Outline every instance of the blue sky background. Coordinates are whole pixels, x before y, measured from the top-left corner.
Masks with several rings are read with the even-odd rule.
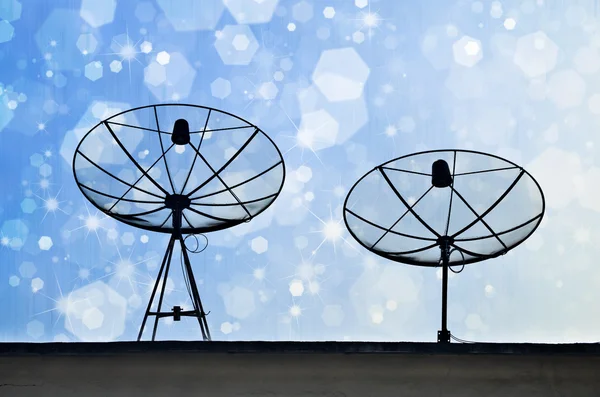
[[[437,270],[391,263],[361,248],[344,229],[341,204],[353,183],[376,165],[414,151],[452,147],[492,152],[524,166],[539,181],[546,195],[547,213],[539,229],[529,240],[506,256],[475,265],[450,279],[449,329],[459,338],[482,341],[570,342],[600,340],[600,272],[595,264],[600,250],[600,175],[597,133],[600,122],[600,26],[595,1],[526,0],[522,1],[270,0],[135,1],[99,0],[0,0],[0,338],[5,341],[102,341],[135,339],[168,236],[137,230],[98,213],[75,186],[71,164],[75,146],[84,133],[104,118],[132,107],[165,102],[183,102],[215,107],[250,120],[273,138],[284,155],[288,175],[282,194],[273,206],[250,223],[208,235],[209,247],[191,257],[214,340],[434,340],[439,326],[440,282]],[[164,323],[159,326],[158,339],[197,339],[201,335],[193,322]],[[167,285],[167,305],[186,304],[183,280],[176,266]]]

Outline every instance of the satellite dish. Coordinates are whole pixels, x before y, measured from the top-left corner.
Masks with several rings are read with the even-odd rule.
[[[171,235],[138,336],[140,341],[148,316],[156,316],[151,340],[155,339],[159,317],[173,317],[176,322],[183,316],[197,317],[204,340],[210,340],[210,334],[184,240],[184,235],[206,233],[226,229],[251,220],[272,204],[280,193],[285,179],[285,168],[281,153],[273,141],[258,127],[232,114],[208,107],[183,104],[162,104],[135,108],[112,116],[96,125],[83,137],[76,150],[73,161],[74,177],[83,195],[98,209],[109,216],[134,227]],[[184,278],[188,286],[193,309],[185,311],[176,305],[171,312],[161,311],[172,256],[176,243],[182,250]],[[161,286],[157,310],[151,310],[159,286]]]
[[[545,209],[544,195],[538,183],[525,169],[510,161],[494,155],[468,150],[435,150],[411,154],[390,161],[376,167],[358,180],[348,193],[344,206],[344,221],[351,235],[366,249],[384,258],[406,264],[429,267],[442,267],[442,329],[438,333],[438,342],[449,343],[451,335],[447,328],[447,302],[448,270],[458,273],[467,265],[500,256],[519,245],[534,232],[542,220]],[[460,271],[452,270],[459,265]]]

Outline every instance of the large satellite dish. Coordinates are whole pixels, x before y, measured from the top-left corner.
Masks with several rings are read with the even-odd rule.
[[[156,316],[151,340],[155,339],[159,318],[172,317],[178,322],[182,316],[197,317],[204,340],[210,340],[210,334],[185,243],[184,235],[207,233],[232,227],[251,220],[273,203],[281,191],[285,177],[285,168],[281,153],[273,141],[258,127],[230,113],[203,106],[180,104],[163,104],[136,108],[114,115],[96,125],[83,137],[76,150],[73,161],[74,176],[82,193],[100,211],[122,222],[139,228],[171,235],[138,336],[140,341],[148,316]],[[172,311],[161,311],[168,273],[176,243],[182,252],[184,277],[192,303],[193,310],[184,310],[179,306],[173,307]],[[159,285],[161,289],[156,310],[152,310]]]
[[[378,166],[359,179],[349,192],[344,205],[344,220],[351,235],[366,249],[389,260],[417,266],[442,267],[442,329],[438,333],[438,342],[449,343],[451,335],[447,328],[447,301],[448,271],[461,272],[465,265],[504,255],[529,237],[540,224],[545,210],[544,195],[538,183],[525,169],[510,161],[494,155],[468,150],[434,150],[412,154],[395,159]],[[452,270],[459,265],[460,271]]]

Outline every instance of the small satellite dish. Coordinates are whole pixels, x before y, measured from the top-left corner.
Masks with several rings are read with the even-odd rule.
[[[456,149],[419,152],[395,159],[378,166],[358,180],[348,193],[344,206],[344,220],[351,235],[366,249],[387,259],[406,264],[429,267],[442,267],[442,329],[438,333],[438,342],[450,342],[450,332],[447,328],[447,300],[448,270],[466,265],[500,256],[519,245],[533,233],[541,222],[545,209],[544,195],[537,181],[523,168],[512,162],[497,156],[480,152]]]
[[[251,220],[272,204],[280,193],[285,179],[285,168],[281,153],[273,141],[258,127],[232,114],[212,108],[185,104],[163,104],[136,108],[112,116],[96,125],[83,137],[76,150],[73,161],[74,176],[83,195],[100,211],[122,222],[138,228],[171,235],[138,336],[140,341],[148,316],[156,316],[151,340],[155,339],[159,317],[173,317],[177,322],[182,316],[197,317],[204,340],[210,340],[210,334],[183,236],[223,230]],[[171,261],[176,243],[180,245],[183,258],[184,278],[189,287],[193,310],[184,310],[176,305],[171,312],[161,311]],[[161,288],[157,310],[151,310],[159,284]]]

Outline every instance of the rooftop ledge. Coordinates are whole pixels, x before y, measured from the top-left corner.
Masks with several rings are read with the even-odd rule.
[[[155,342],[116,342],[94,343],[75,342],[63,343],[0,343],[0,356],[41,355],[106,355],[138,353],[183,353],[187,352],[204,353],[254,353],[286,353],[295,354],[305,353],[328,354],[429,354],[469,355],[479,354],[494,355],[555,355],[600,356],[600,343],[552,344],[506,343],[455,343],[449,344],[402,342],[339,342],[239,341],[234,342],[216,341],[207,342],[193,341],[159,341]]]
[[[600,344],[514,344],[492,343],[454,344],[391,342],[200,342],[161,341],[157,342],[69,343],[0,343],[0,397],[102,397],[161,396],[260,397],[458,397],[504,396],[516,397],[553,396],[600,397]]]

